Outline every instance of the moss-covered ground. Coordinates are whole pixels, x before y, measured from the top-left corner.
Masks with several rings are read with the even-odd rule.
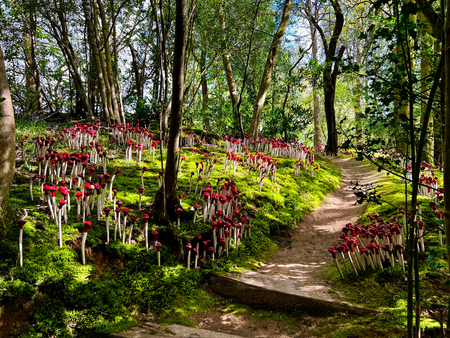
[[[205,153],[218,161],[209,180],[214,188],[218,178],[235,180],[241,201],[246,203],[245,212],[255,211],[256,216],[252,223],[252,236],[243,238],[237,254],[233,245],[228,256],[202,263],[200,269],[187,270],[184,261],[178,261],[178,254],[173,245],[172,233],[167,227],[152,223],[149,227],[150,231],[156,230],[160,233],[162,266],[157,266],[156,251],[145,250],[142,215],[151,204],[158,189],[159,154],[154,158],[147,149],[143,154],[142,165],[149,168],[144,174],[145,187],[141,210],[138,210],[138,188],[141,184],[141,170],[134,162],[124,161],[124,147],[111,142],[110,136],[103,133],[99,143],[108,151],[108,172],[112,174],[119,167],[123,172],[115,177],[114,188],[118,190],[117,197],[139,218],[132,232],[133,243],[129,245],[115,239],[106,244],[105,218],[90,217],[93,224],[87,238],[87,265],[81,265],[80,243],[83,226],[77,219],[74,195],[68,223],[62,225],[64,247],[58,247],[58,228],[51,219],[46,203],[40,200],[40,187],[33,187],[34,202],[30,197],[28,176],[36,174],[37,167],[31,157],[33,147],[31,139],[36,136],[53,135],[63,127],[19,121],[17,125],[17,140],[30,136],[24,146],[26,159],[22,160],[19,147],[16,173],[10,197],[11,213],[20,216],[27,215],[23,238],[24,267],[18,265],[18,244],[19,230],[13,218],[3,227],[0,245],[0,301],[2,305],[0,315],[0,335],[27,337],[69,337],[75,335],[82,337],[99,337],[132,326],[137,315],[141,313],[154,315],[163,323],[176,322],[192,326],[189,316],[197,310],[217,306],[217,300],[204,290],[206,274],[212,271],[236,271],[242,268],[254,268],[275,250],[274,238],[288,236],[294,225],[319,204],[324,197],[339,184],[340,174],[324,158],[317,161],[320,167],[312,177],[303,171],[301,177],[293,176],[295,159],[279,157],[276,180],[265,179],[260,193],[259,186],[259,174],[239,165],[234,176],[231,171],[224,172],[225,149],[219,147],[213,148],[191,147],[182,149],[186,160],[182,164],[178,180],[178,192],[183,193],[181,223],[174,231],[185,245],[199,235],[208,236],[211,228],[209,223],[198,221],[194,224],[194,203],[202,203],[202,199],[193,193],[188,194],[191,172],[196,172],[196,162],[206,162]],[[59,152],[68,151],[59,141],[53,148]],[[93,178],[102,171],[100,166]],[[195,180],[190,190],[195,191]],[[110,230],[113,237],[113,225]]]

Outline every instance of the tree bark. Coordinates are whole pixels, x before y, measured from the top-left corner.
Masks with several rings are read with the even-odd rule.
[[[167,214],[171,220],[176,214],[175,206],[177,202],[176,190],[177,174],[177,165],[179,153],[179,139],[181,131],[182,115],[182,110],[184,94],[184,74],[185,64],[186,42],[187,3],[187,0],[176,0],[176,13],[175,36],[173,67],[172,105],[171,114],[165,173],[166,209],[167,213],[161,213],[163,198],[163,186],[158,190],[153,206],[154,214],[160,221],[164,221],[162,214]]]
[[[255,101],[253,115],[250,130],[250,134],[252,134],[254,139],[257,139],[261,122],[262,113],[268,88],[271,80],[271,76],[274,68],[279,48],[286,29],[288,25],[291,11],[292,0],[286,0],[284,4],[283,12],[280,24],[272,42],[261,81],[257,97]]]
[[[355,99],[354,104],[355,114],[356,136],[358,143],[361,139],[362,133],[361,119],[362,107],[362,78],[357,73],[356,77],[355,92]],[[356,52],[357,53],[356,57],[357,65],[361,66],[363,56],[362,43],[358,38],[356,45],[357,45]]]
[[[433,129],[434,119],[432,113],[429,118],[429,122],[427,126],[423,126],[423,122],[425,111],[426,113],[427,102],[423,100],[421,104],[421,114],[420,125],[424,128],[428,129],[426,141],[422,154],[422,161],[430,162],[434,155],[434,149],[433,136],[434,132]],[[427,97],[429,96],[430,92],[428,85],[428,82],[424,80],[430,73],[430,67],[428,58],[422,57],[420,61],[422,82],[421,85],[421,93]]]
[[[122,118],[122,122],[125,126],[126,122],[125,109],[123,104],[123,100],[121,87],[120,82],[118,62],[119,58],[118,59],[117,37],[116,26],[114,18],[115,18],[114,4],[114,0],[110,0],[111,17],[113,21],[113,30],[112,39],[113,59],[114,71],[113,78],[115,79],[115,83],[117,91],[118,99],[118,104],[120,116]]]
[[[166,31],[164,25],[164,18],[162,8],[162,2],[160,2],[160,7],[159,14],[162,18],[159,18],[158,13],[158,8],[155,0],[150,1],[155,20],[157,36],[157,40],[159,47],[159,72],[158,76],[160,80],[159,89],[159,93],[158,100],[164,105],[166,105],[168,97],[167,93],[168,89],[168,68],[167,64],[166,41]],[[165,132],[168,128],[169,115],[170,109],[164,109],[163,121],[162,130]]]
[[[131,54],[132,60],[132,65],[134,73],[136,85],[136,92],[138,100],[143,100],[143,85],[141,81],[140,70],[137,59],[136,54],[136,53],[132,44],[130,44],[129,47]]]
[[[209,130],[209,117],[207,113],[208,107],[208,86],[207,82],[205,69],[206,67],[206,53],[204,49],[202,49],[200,59],[201,84],[202,92],[202,99],[203,121],[203,127],[205,130]]]
[[[237,106],[239,102],[239,96],[237,91],[232,68],[229,54],[226,51],[225,33],[226,27],[223,9],[223,5],[220,4],[218,13],[218,17],[221,30],[223,31],[222,38],[222,47],[225,51],[222,55],[222,60],[226,78],[231,101],[232,105],[232,109],[235,115],[237,115]]]
[[[450,0],[446,0],[446,16],[444,26],[444,36],[445,70],[445,98],[446,102],[450,102],[450,28]],[[445,118],[444,123],[445,127],[444,138],[444,191],[449,192],[450,190],[450,104],[445,104]],[[450,267],[450,198],[444,198],[444,223],[446,236],[447,256],[449,265]],[[447,337],[450,337],[450,328],[447,327]]]
[[[123,120],[121,120],[121,113],[117,99],[115,85],[117,84],[119,90],[120,87],[119,82],[115,81],[114,77],[115,73],[113,69],[112,59],[111,54],[111,48],[108,37],[109,32],[110,28],[106,20],[106,15],[105,10],[101,1],[97,0],[98,7],[98,11],[100,14],[101,22],[101,26],[103,34],[103,48],[105,52],[105,56],[106,76],[105,82],[107,82],[107,91],[109,95],[109,99],[112,110],[114,117],[114,119],[120,123],[126,123],[124,115],[123,116]],[[92,5],[95,6],[95,3]],[[99,51],[102,52],[102,50]]]
[[[312,14],[308,12],[306,14],[319,32],[322,40],[326,56],[325,65],[323,73],[324,89],[324,104],[327,126],[327,136],[328,136],[326,148],[326,152],[337,153],[337,147],[338,143],[334,103],[335,97],[335,88],[337,76],[338,75],[339,63],[345,50],[345,46],[341,46],[337,56],[335,55],[339,38],[344,24],[344,17],[340,6],[337,0],[330,0],[334,9],[335,19],[335,23],[332,35],[328,44],[324,32]]]
[[[314,134],[314,147],[320,145],[321,141],[320,118],[320,100],[318,90],[317,82],[315,78],[313,78],[313,82],[312,86],[313,92],[313,112]],[[311,21],[309,21],[310,29],[312,44],[312,58],[317,64],[319,59],[318,58],[317,32],[317,30],[314,25]],[[309,12],[316,17],[317,15],[311,11],[311,0],[308,0],[307,4]]]
[[[100,96],[106,120],[113,123],[117,123],[120,121],[115,121],[113,113],[110,108],[106,86],[105,73],[104,65],[100,58],[100,54],[97,45],[99,41],[96,37],[99,34],[96,34],[97,19],[95,13],[92,16],[95,19],[94,24],[91,20],[91,13],[87,0],[83,0],[82,3],[84,11],[90,49],[90,54],[92,57],[95,65],[98,78],[98,84]]]
[[[28,102],[27,106],[28,114],[32,115],[41,111],[42,107],[42,102],[40,81],[38,68],[36,60],[36,24],[35,13],[28,13],[23,15],[24,27],[24,41],[25,57],[26,75],[27,97]]]
[[[0,182],[0,222],[5,219],[9,194],[15,171],[15,127],[14,114],[10,91],[7,79],[3,53],[0,46],[0,99],[4,99],[4,101],[0,103]]]

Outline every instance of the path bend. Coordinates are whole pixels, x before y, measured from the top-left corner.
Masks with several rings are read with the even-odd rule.
[[[382,180],[383,175],[374,170],[370,164],[358,162],[351,158],[336,157],[331,159],[342,174],[341,183],[337,190],[328,195],[319,207],[305,217],[294,229],[290,244],[287,248],[281,249],[259,270],[260,273],[267,274],[275,277],[294,280],[302,284],[302,289],[309,291],[321,297],[327,298],[332,297],[329,293],[331,286],[330,282],[320,276],[322,268],[330,263],[330,255],[327,249],[339,241],[339,236],[345,224],[351,222],[355,224],[366,209],[366,203],[360,205],[356,204],[357,197],[353,193],[351,182],[358,182],[359,184],[376,183]]]

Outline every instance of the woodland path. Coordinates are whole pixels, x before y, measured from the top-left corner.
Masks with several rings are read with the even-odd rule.
[[[318,208],[306,216],[304,220],[297,225],[292,234],[289,246],[281,249],[261,268],[259,272],[281,278],[296,280],[305,285],[311,292],[327,295],[331,284],[321,276],[321,268],[330,264],[331,257],[327,249],[339,241],[339,237],[345,224],[350,223],[355,224],[366,209],[366,204],[356,205],[357,198],[350,182],[356,182],[360,184],[375,183],[382,179],[383,175],[374,170],[370,164],[358,162],[351,158],[336,157],[331,159],[342,174],[342,180],[338,189],[327,196]]]

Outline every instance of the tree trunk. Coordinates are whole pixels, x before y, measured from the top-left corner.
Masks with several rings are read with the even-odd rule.
[[[314,147],[318,146],[321,142],[320,117],[320,101],[318,89],[317,82],[315,78],[313,78],[313,82],[312,86],[313,92],[313,111],[314,133]],[[317,32],[317,30],[314,25],[311,21],[309,21],[311,37],[312,41],[312,58],[317,64],[319,59],[318,58]],[[308,10],[312,15],[316,16],[316,13],[312,13],[311,8],[311,0],[307,1]]]
[[[443,130],[443,120],[445,116],[445,107],[446,105],[445,88],[446,70],[445,66],[441,74],[441,82],[438,91],[440,98],[440,109],[436,115],[433,120],[433,131],[434,153],[434,165],[441,165],[443,162],[442,158],[443,144],[443,139],[444,135]],[[436,51],[441,52],[440,47],[441,49],[440,43],[436,43]]]
[[[203,120],[203,127],[205,130],[209,130],[209,115],[207,114],[208,106],[208,86],[207,82],[205,69],[206,65],[206,53],[204,49],[203,48],[201,52],[200,63],[201,81],[202,93],[202,98]]]
[[[114,117],[114,119],[120,123],[125,123],[125,118],[123,115],[123,121],[121,121],[121,111],[119,108],[119,104],[117,100],[115,87],[116,83],[120,89],[119,83],[115,81],[114,77],[115,73],[113,69],[112,59],[111,54],[111,48],[108,37],[110,28],[106,20],[106,15],[105,10],[101,1],[97,0],[98,7],[98,11],[100,14],[101,22],[101,26],[103,34],[103,44],[105,53],[106,77],[105,82],[107,82],[107,90],[109,95],[109,99],[112,110]]]
[[[34,12],[27,15],[23,15],[25,34],[24,41],[25,56],[26,76],[27,98],[28,103],[27,106],[27,112],[30,116],[41,111],[42,107],[42,100],[39,73],[36,58],[36,21]]]
[[[427,161],[425,162],[430,162],[434,155],[433,133],[433,129],[434,119],[432,113],[429,118],[429,122],[427,126],[424,126],[423,123],[424,115],[426,111],[427,103],[426,101],[422,101],[421,106],[421,112],[420,125],[424,128],[428,129],[426,141],[423,151],[422,156],[422,160]],[[424,80],[430,73],[430,67],[428,58],[422,57],[420,61],[422,82],[421,85],[421,91],[422,95],[428,97],[430,92],[428,86],[428,82]]]
[[[143,85],[141,81],[140,70],[134,48],[132,44],[130,44],[129,47],[131,54],[132,60],[132,65],[135,77],[136,87],[136,92],[138,100],[143,100]]]
[[[446,102],[450,102],[450,29],[450,0],[446,0],[446,17],[444,27],[444,38],[445,68],[445,98]],[[445,118],[444,123],[445,127],[444,138],[444,191],[449,192],[450,190],[450,104],[445,104]],[[444,198],[444,222],[446,237],[447,256],[449,265],[450,267],[450,198]],[[447,326],[447,337],[450,337],[450,328]]]
[[[117,89],[118,100],[118,104],[120,115],[122,122],[125,126],[126,122],[125,109],[123,104],[123,100],[121,87],[120,82],[118,62],[119,58],[118,59],[117,37],[116,26],[114,18],[115,18],[114,4],[114,0],[110,0],[111,18],[113,22],[112,46],[114,59],[113,58],[114,71],[113,76],[115,80],[116,89]]]
[[[222,60],[226,78],[231,101],[232,105],[232,109],[235,115],[237,115],[237,107],[239,100],[239,96],[237,91],[232,68],[229,54],[226,51],[225,38],[225,34],[226,26],[224,17],[223,6],[221,3],[219,7],[218,17],[221,30],[225,33],[222,34],[222,48],[224,49],[224,53],[222,55]]]
[[[105,71],[104,64],[102,68],[102,61],[103,57],[100,59],[100,54],[97,46],[98,42],[96,31],[96,23],[95,12],[93,16],[95,20],[94,24],[91,20],[91,12],[87,0],[83,0],[82,3],[85,15],[85,19],[87,28],[89,44],[90,48],[90,54],[92,57],[95,65],[98,78],[97,84],[98,84],[99,91],[102,104],[106,120],[113,123],[117,123],[120,121],[115,121],[114,116],[111,111],[108,102],[108,95],[106,87]]]
[[[344,23],[344,17],[340,6],[337,0],[330,0],[334,9],[335,19],[335,25],[329,43],[327,41],[324,32],[313,15],[307,11],[308,18],[312,22],[319,32],[322,40],[326,56],[325,65],[323,73],[324,91],[324,105],[327,124],[327,134],[328,138],[326,148],[326,152],[337,153],[337,147],[338,143],[334,105],[335,93],[335,88],[339,65],[341,59],[345,50],[345,46],[341,46],[337,56],[335,56],[337,45]]]
[[[11,184],[13,180],[15,169],[15,127],[14,114],[10,92],[6,76],[5,61],[4,63],[3,53],[0,46],[0,100],[4,98],[4,102],[0,102],[0,186],[0,221],[2,221],[6,215],[7,205]]]
[[[166,41],[166,31],[164,25],[164,18],[162,8],[162,2],[160,2],[160,7],[159,11],[155,0],[151,0],[150,2],[155,20],[157,36],[157,40],[159,48],[159,72],[158,76],[160,80],[159,89],[159,93],[158,100],[162,105],[166,105],[168,97],[167,93],[168,89],[168,68],[167,64]],[[163,132],[166,132],[168,128],[169,115],[170,109],[165,109],[164,111],[162,128]],[[161,18],[158,18],[160,14]]]
[[[183,98],[184,96],[184,76],[186,44],[187,0],[176,0],[176,14],[175,37],[173,64],[173,69],[172,104],[169,134],[165,172],[166,209],[167,213],[161,213],[163,198],[163,188],[161,187],[157,193],[153,207],[156,217],[161,221],[165,220],[162,214],[168,214],[170,219],[173,219],[176,214],[175,206],[177,202],[176,190],[177,176],[177,165],[179,153],[179,139],[181,131]]]
[[[274,68],[279,48],[286,29],[288,25],[291,11],[292,0],[285,0],[281,21],[277,31],[272,42],[269,52],[258,93],[255,101],[253,115],[250,130],[250,134],[252,134],[254,139],[257,139],[261,122],[262,112],[268,88],[271,80],[271,76]]]
[[[361,121],[362,105],[362,80],[361,76],[357,75],[356,74],[355,97],[354,105],[355,113],[356,137],[358,143],[361,139],[362,133]],[[361,40],[357,40],[356,60],[358,65],[361,66],[363,55],[362,44]]]

